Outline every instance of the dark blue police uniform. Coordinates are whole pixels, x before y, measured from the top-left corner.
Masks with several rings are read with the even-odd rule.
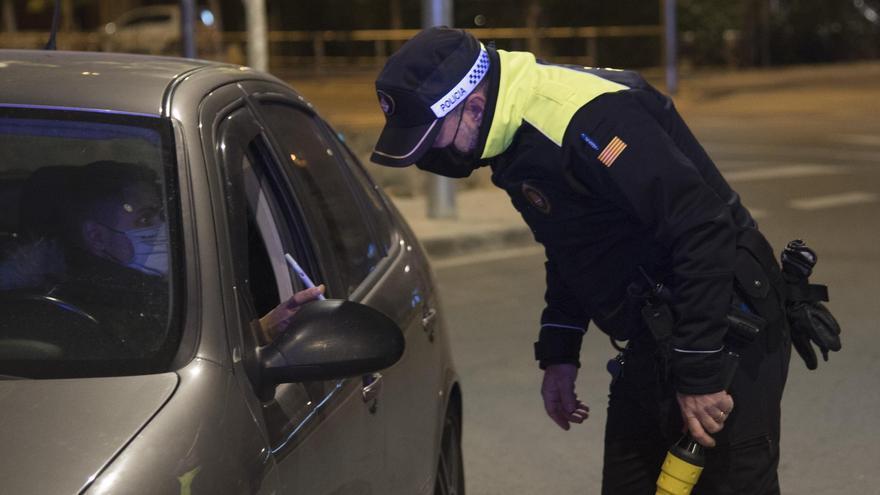
[[[504,190],[546,251],[547,288],[536,355],[542,369],[553,364],[578,363],[582,338],[590,321],[618,341],[627,341],[625,351],[615,360],[605,437],[604,494],[652,494],[666,451],[684,431],[675,393],[698,395],[728,390],[736,404],[708,455],[706,467],[694,493],[731,494],[778,494],[779,405],[788,369],[790,343],[782,307],[785,289],[775,257],[749,213],[677,113],[671,101],[633,72],[542,64],[530,53],[493,50],[463,31],[432,27],[413,38],[391,57],[375,83],[386,123],[370,159],[383,165],[401,167],[415,163],[419,168],[451,177],[467,177],[479,163],[491,165],[493,183]],[[475,154],[463,155],[456,146],[433,148],[446,118],[483,84],[488,84]],[[746,321],[764,319],[759,332],[733,343],[732,310]],[[734,375],[725,357],[731,348],[741,355]],[[459,130],[465,112],[458,113]]]
[[[749,213],[675,110],[672,102],[633,72],[545,65],[529,59],[531,54],[500,52],[492,53],[500,68],[482,157],[491,164],[493,184],[504,189],[546,251],[547,290],[536,352],[542,368],[555,363],[579,363],[580,342],[590,320],[616,340],[629,340],[611,387],[605,443],[603,494],[651,493],[667,448],[680,437],[683,426],[674,393],[705,394],[723,391],[723,358],[728,330],[728,315],[735,286],[762,309],[768,324],[756,341],[738,351],[743,357],[729,390],[737,405],[716,438],[719,447],[710,450],[707,467],[694,493],[778,493],[779,403],[787,374],[790,348],[783,316],[779,271],[772,252]],[[662,283],[672,291],[669,304],[674,320],[668,347],[659,347],[642,316],[643,298],[633,297],[634,288],[644,287],[646,278]],[[563,125],[549,120],[569,117]]]

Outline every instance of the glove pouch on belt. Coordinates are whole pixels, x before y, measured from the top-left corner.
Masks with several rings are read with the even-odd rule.
[[[761,233],[755,229],[748,228],[741,231],[738,236],[734,270],[735,274],[735,288],[737,292],[760,317],[766,320],[768,350],[773,350],[778,346],[783,336],[778,329],[784,330],[783,310],[785,287],[780,268],[776,261],[771,247]]]

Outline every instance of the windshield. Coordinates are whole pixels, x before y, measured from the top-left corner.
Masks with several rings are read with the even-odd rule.
[[[176,351],[181,333],[172,316],[173,272],[178,247],[176,221],[178,210],[174,184],[170,123],[156,117],[76,111],[0,107],[0,375],[39,378],[124,375],[165,371]]]

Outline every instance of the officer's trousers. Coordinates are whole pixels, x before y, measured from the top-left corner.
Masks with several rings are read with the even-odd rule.
[[[780,403],[787,375],[791,346],[785,330],[771,327],[741,352],[740,363],[729,390],[734,400],[735,405],[722,430],[714,435],[717,446],[708,450],[706,467],[692,494],[697,495],[767,495],[780,493],[777,475],[780,435]],[[620,375],[612,379],[606,427],[602,494],[607,495],[647,495],[655,493],[656,480],[668,448],[683,436],[683,423],[672,383],[663,378],[662,365],[654,343],[647,339],[631,341],[623,355]],[[783,338],[768,339],[767,335],[773,331],[782,332]]]

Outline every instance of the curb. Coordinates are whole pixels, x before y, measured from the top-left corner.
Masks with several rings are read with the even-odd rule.
[[[520,227],[513,227],[494,231],[453,236],[431,237],[421,238],[421,242],[429,257],[434,260],[444,259],[472,254],[483,251],[496,250],[517,247],[536,246],[537,244],[530,230],[526,225]]]

